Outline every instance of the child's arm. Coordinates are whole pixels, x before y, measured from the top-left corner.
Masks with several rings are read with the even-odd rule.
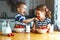
[[[52,24],[48,24],[47,27],[47,29],[50,29],[51,25]]]
[[[32,27],[32,32],[35,32],[36,29],[34,28],[36,27],[34,23]]]
[[[34,20],[34,18],[29,19],[23,20],[24,23],[28,23]]]
[[[50,19],[46,22],[48,22],[47,28],[49,33],[51,25],[51,20]]]
[[[32,29],[35,29],[35,25],[34,23]]]

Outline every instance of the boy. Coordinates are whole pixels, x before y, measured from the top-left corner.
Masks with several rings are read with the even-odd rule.
[[[34,20],[34,18],[30,19],[25,19],[25,18],[24,14],[25,16],[27,6],[26,5],[24,2],[18,2],[16,6],[17,11],[18,13],[15,17],[15,22],[16,20],[15,27],[16,28],[25,28],[26,24],[27,24],[32,21]]]

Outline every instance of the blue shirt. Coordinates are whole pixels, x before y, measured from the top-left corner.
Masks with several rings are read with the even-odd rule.
[[[15,17],[15,24],[24,25],[26,24],[22,21],[25,20],[25,16],[21,15],[22,14],[17,14]]]
[[[46,25],[51,24],[51,20],[48,18],[47,18],[43,21],[36,21],[34,22],[37,28],[38,27],[43,26],[48,26]]]

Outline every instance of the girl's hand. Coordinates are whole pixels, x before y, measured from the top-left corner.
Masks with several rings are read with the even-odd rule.
[[[36,33],[36,29],[34,28],[32,28],[32,32]]]

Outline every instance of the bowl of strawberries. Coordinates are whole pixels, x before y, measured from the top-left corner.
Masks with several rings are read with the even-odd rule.
[[[39,33],[46,33],[48,29],[45,27],[41,27],[43,28],[38,28],[37,31]]]
[[[17,32],[25,32],[25,27],[20,25],[16,25],[14,28],[14,31]]]

